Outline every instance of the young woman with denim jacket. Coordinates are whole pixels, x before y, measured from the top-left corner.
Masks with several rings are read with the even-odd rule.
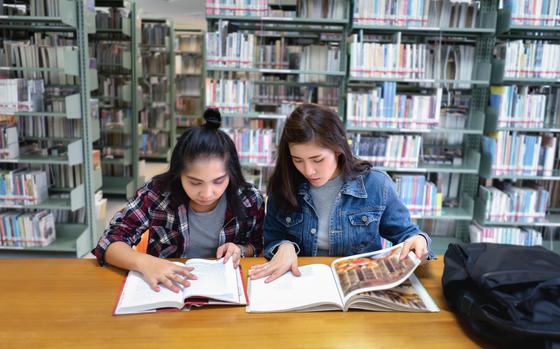
[[[431,239],[411,222],[409,212],[399,198],[392,180],[386,173],[373,169],[369,163],[353,157],[344,128],[337,114],[328,108],[313,104],[303,104],[294,110],[286,121],[279,145],[277,163],[269,183],[269,195],[264,225],[264,253],[269,262],[252,267],[249,273],[252,279],[268,277],[264,282],[270,282],[289,271],[299,277],[297,255],[314,256],[320,255],[345,256],[368,252],[380,249],[382,237],[396,244],[404,241],[403,258],[412,250],[420,259],[426,259],[430,250]]]

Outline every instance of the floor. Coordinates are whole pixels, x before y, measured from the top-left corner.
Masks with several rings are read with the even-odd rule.
[[[7,258],[63,258],[76,257],[66,254],[41,253],[33,252],[28,252],[0,251],[0,259]],[[144,177],[147,182],[150,178],[167,170],[169,164],[165,163],[141,163],[139,169],[140,175]],[[108,197],[106,225],[111,220],[115,213],[124,207],[127,201],[123,198]],[[91,253],[83,257],[86,258],[94,258]]]

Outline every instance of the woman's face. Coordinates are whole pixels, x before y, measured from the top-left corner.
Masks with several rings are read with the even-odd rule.
[[[325,184],[331,179],[336,177],[340,172],[338,168],[338,154],[328,148],[325,148],[313,142],[299,144],[291,143],[290,142],[289,147],[293,163],[296,168],[309,182],[313,187],[319,187]]]
[[[208,157],[195,160],[190,163],[188,167],[181,175],[181,180],[182,186],[190,200],[190,207],[197,212],[208,212],[215,208],[219,200],[225,191],[229,183],[229,176],[227,172],[224,159],[217,157]]]

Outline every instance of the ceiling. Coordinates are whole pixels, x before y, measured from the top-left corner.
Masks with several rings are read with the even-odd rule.
[[[143,17],[172,19],[177,28],[183,28],[206,29],[205,10],[205,0],[135,0],[137,9],[140,9],[140,15]]]

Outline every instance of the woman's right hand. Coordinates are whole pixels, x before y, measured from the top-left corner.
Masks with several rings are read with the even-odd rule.
[[[195,268],[189,267],[181,266],[166,260],[149,255],[143,255],[139,265],[138,271],[142,273],[145,280],[153,291],[160,292],[160,283],[172,291],[176,293],[180,292],[179,284],[185,287],[191,286],[189,280],[195,280],[198,278],[190,272]]]
[[[279,246],[276,253],[269,262],[251,267],[249,271],[249,277],[253,280],[268,276],[264,283],[271,282],[283,275],[288,271],[291,271],[294,276],[300,276],[301,274],[298,268],[297,256],[294,245],[291,243],[284,243]]]

